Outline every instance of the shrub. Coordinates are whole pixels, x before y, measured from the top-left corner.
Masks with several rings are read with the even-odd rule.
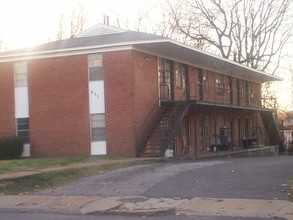
[[[1,137],[0,140],[0,158],[1,160],[6,159],[19,159],[21,156],[23,152],[23,145],[24,143],[22,138],[14,136],[10,136],[12,137]]]

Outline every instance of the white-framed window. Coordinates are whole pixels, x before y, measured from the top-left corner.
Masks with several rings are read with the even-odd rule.
[[[225,91],[224,79],[224,75],[220,74],[218,74],[216,78],[216,93],[219,95],[223,95]]]
[[[28,143],[30,142],[29,131],[29,118],[17,118],[16,121],[16,130],[17,136],[23,138],[24,142],[24,143]]]
[[[15,88],[22,87],[27,87],[27,63],[25,62],[16,62],[18,63],[14,63],[13,70],[14,68],[14,78]]]
[[[101,141],[105,141],[106,139],[105,121],[105,114],[92,114],[91,117],[91,126],[92,142]]]
[[[103,58],[102,54],[96,54],[92,55],[89,55],[88,58],[89,77],[89,81],[102,81],[104,80],[103,65]]]

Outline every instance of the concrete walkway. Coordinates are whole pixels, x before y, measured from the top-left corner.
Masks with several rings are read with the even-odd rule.
[[[41,213],[66,213],[86,215],[87,214],[115,214],[147,216],[171,212],[177,215],[219,216],[270,218],[281,218],[289,220],[293,220],[293,203],[282,200],[257,200],[253,199],[197,198],[188,199],[172,198],[148,198],[139,196],[137,197],[108,197],[104,198],[93,196],[41,196],[35,195],[31,196],[25,195],[20,195],[16,196],[0,196],[0,211],[36,212]]]

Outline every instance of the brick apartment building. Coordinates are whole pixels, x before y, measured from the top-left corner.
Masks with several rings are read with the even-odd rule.
[[[97,25],[74,38],[49,43],[29,48],[0,53],[0,136],[18,135],[25,139],[25,143],[23,156],[40,157],[66,156],[109,155],[133,157],[143,155],[155,156],[167,154],[199,154],[216,150],[230,150],[246,147],[279,144],[280,140],[274,120],[274,110],[263,108],[261,98],[261,83],[269,81],[281,80],[280,78],[258,71],[163,37],[144,33],[123,30],[109,26]]]

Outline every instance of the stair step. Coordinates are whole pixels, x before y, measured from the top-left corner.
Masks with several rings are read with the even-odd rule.
[[[159,120],[156,121],[151,131],[146,139],[142,152],[141,156],[161,156],[162,151],[168,140],[169,143],[171,137],[169,136],[175,134],[174,126],[177,126],[176,128],[178,128],[178,120],[179,120],[182,114],[187,112],[188,109],[186,109],[190,107],[186,105],[186,102],[178,103],[171,102],[167,105],[163,105],[164,110],[161,114]]]

